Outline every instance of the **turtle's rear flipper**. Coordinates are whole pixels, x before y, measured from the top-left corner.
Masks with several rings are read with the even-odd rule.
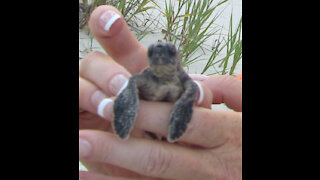
[[[136,84],[135,82],[135,78],[134,76],[129,79],[127,86],[120,92],[120,93],[117,97],[114,102],[113,111],[114,109],[114,116],[112,124],[115,132],[121,139],[127,139],[133,127],[138,109],[139,103],[138,89]]]
[[[168,139],[168,141],[172,143],[178,140],[186,130],[187,126],[191,119],[193,110],[193,106],[194,102],[196,99],[197,86],[192,80],[188,80],[188,82],[186,82],[186,90],[174,105],[172,111],[170,119]]]

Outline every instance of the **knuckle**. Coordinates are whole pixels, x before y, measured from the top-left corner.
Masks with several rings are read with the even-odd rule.
[[[200,145],[206,147],[211,148],[216,146],[224,139],[223,134],[219,133],[222,131],[216,130],[213,133],[212,130],[215,129],[216,129],[214,123],[210,121],[208,121],[208,118],[202,118],[201,117],[202,121],[196,121],[190,122],[190,123],[187,127],[187,129],[185,133],[188,137],[189,138],[191,138]]]
[[[239,87],[237,86],[242,83],[241,82],[241,81],[235,77],[233,76],[223,76],[221,79],[220,83],[224,86],[226,87],[224,88],[233,89],[236,87]],[[239,88],[236,88],[237,89]]]
[[[93,51],[89,53],[88,53],[82,61],[81,66],[82,64],[86,64],[90,63],[95,60],[102,55],[102,53],[97,51]]]
[[[80,66],[80,70],[79,68],[80,74],[85,74],[86,72],[86,71],[91,64],[95,61],[102,57],[104,55],[100,52],[96,51],[93,51],[89,53],[85,56],[85,58],[81,61]]]
[[[213,148],[218,147],[223,145],[228,141],[230,134],[230,132],[226,130],[225,121],[226,119],[219,114],[206,114],[204,113],[202,118],[200,119],[202,120],[197,123],[198,127],[194,128],[199,131],[197,131],[197,136],[195,137],[200,137],[196,140],[202,145],[208,148]]]
[[[170,167],[171,166],[172,158],[172,154],[168,151],[166,151],[162,148],[155,147],[151,147],[145,155],[145,159],[144,157],[145,162],[143,163],[144,165],[142,170],[144,174],[149,175],[157,175],[165,173]]]

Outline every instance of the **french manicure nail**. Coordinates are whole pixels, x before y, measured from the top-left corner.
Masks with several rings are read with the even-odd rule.
[[[88,156],[89,155],[91,150],[91,146],[89,142],[88,141],[81,138],[79,138],[79,158],[83,158]]]
[[[100,17],[100,21],[99,21],[101,26],[102,26],[104,30],[109,31],[111,27],[114,23],[114,21],[115,23],[117,19],[118,20],[121,16],[115,12],[111,10],[108,10],[103,13],[102,14]]]
[[[115,95],[119,94],[120,91],[121,93],[121,91],[126,85],[128,81],[128,78],[121,74],[117,74],[119,75],[114,76],[110,82],[109,87],[110,91]]]
[[[112,103],[110,102],[114,102],[110,99],[108,98],[106,98],[102,100],[98,106],[98,110],[97,111],[98,115],[104,118],[105,118],[104,111],[105,108],[107,104]]]
[[[200,83],[196,81],[193,81],[197,84],[199,91],[199,95],[197,103],[198,105],[202,103],[204,96],[203,89]]]

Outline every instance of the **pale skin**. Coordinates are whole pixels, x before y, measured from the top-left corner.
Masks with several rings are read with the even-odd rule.
[[[104,30],[99,18],[102,13],[110,10],[120,14],[116,9],[110,6],[100,6],[92,13],[89,23],[89,27],[92,33],[109,55],[97,52],[93,52],[87,55],[80,66],[79,73],[79,108],[83,111],[79,112],[79,143],[85,141],[89,148],[87,153],[80,147],[79,156],[80,161],[88,168],[89,172],[81,171],[79,175],[81,179],[117,180],[122,179],[213,179],[217,180],[224,179],[242,179],[242,82],[233,76],[213,76],[209,77],[196,75],[190,76],[200,84],[203,90],[203,100],[196,103],[191,121],[186,131],[176,144],[150,139],[141,132],[148,131],[164,136],[168,134],[168,122],[173,103],[145,101],[140,101],[139,109],[133,131],[129,139],[122,141],[113,132],[111,127],[112,115],[112,102],[103,109],[103,117],[97,113],[99,103],[105,98],[114,99],[121,86],[112,85],[112,78],[120,74],[127,78],[140,72],[148,65],[147,54],[147,49],[138,42],[128,28],[122,17],[116,20],[108,31]],[[210,110],[211,104],[218,104],[223,102],[234,111],[220,110]]]

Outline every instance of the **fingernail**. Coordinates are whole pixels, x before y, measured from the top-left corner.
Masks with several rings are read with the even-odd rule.
[[[104,110],[107,105],[108,104],[114,101],[110,100],[112,99],[106,98],[102,100],[98,106],[98,110],[97,111],[98,115],[104,118],[105,118],[104,111]]]
[[[79,158],[83,158],[89,156],[91,150],[91,146],[89,142],[88,141],[81,138],[79,138]]]
[[[109,31],[111,27],[117,19],[119,19],[121,16],[115,12],[111,10],[108,10],[104,12],[100,17],[100,21],[99,21],[101,26],[102,26],[104,30]]]
[[[122,91],[122,90],[126,85],[128,81],[128,78],[121,74],[117,74],[119,75],[114,76],[110,82],[109,87],[110,91],[114,94],[112,95],[117,95],[118,93]]]
[[[200,83],[196,81],[194,81],[197,85],[199,90],[199,94],[197,103],[199,106],[202,102],[204,97],[203,89]]]
[[[102,91],[98,90],[96,92],[92,94],[91,101],[93,105],[93,106],[98,107],[98,106],[102,100],[106,98],[107,97]]]

